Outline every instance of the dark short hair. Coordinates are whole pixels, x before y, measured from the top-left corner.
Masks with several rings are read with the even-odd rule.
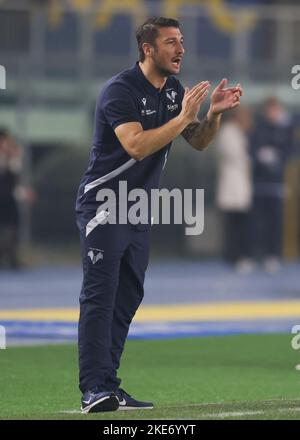
[[[145,56],[142,45],[145,43],[148,43],[155,46],[155,41],[158,35],[158,29],[165,27],[171,27],[180,28],[179,23],[176,19],[161,17],[151,17],[144,22],[136,31],[136,37],[138,46],[139,54],[139,59],[142,63],[145,59]]]

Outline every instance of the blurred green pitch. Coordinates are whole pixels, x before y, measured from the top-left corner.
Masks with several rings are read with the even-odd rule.
[[[123,411],[86,415],[81,415],[79,409],[81,396],[77,386],[77,347],[73,344],[10,348],[0,351],[1,365],[0,387],[3,398],[0,404],[0,419],[99,419],[104,420],[127,419],[228,419],[300,419],[300,372],[295,370],[295,365],[299,363],[300,353],[291,349],[291,335],[283,334],[272,334],[268,335],[246,335],[148,341],[128,341],[124,355],[120,376],[124,378],[123,387],[138,398],[155,401],[155,410],[141,411]]]

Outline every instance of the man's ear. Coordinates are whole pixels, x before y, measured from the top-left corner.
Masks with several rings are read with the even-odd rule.
[[[152,46],[148,43],[143,43],[142,47],[143,47],[144,52],[145,56],[151,56],[153,51],[153,46]]]

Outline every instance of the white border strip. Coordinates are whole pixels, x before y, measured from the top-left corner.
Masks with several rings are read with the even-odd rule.
[[[136,160],[132,158],[122,165],[116,169],[105,175],[85,185],[84,192],[85,193],[97,186],[102,184],[112,179],[120,174],[132,166],[137,162]]]
[[[4,66],[0,65],[0,89],[6,89],[6,70]]]

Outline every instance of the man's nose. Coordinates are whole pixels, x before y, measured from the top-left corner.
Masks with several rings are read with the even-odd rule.
[[[179,43],[177,46],[177,53],[180,54],[184,54],[185,50],[182,43]]]

